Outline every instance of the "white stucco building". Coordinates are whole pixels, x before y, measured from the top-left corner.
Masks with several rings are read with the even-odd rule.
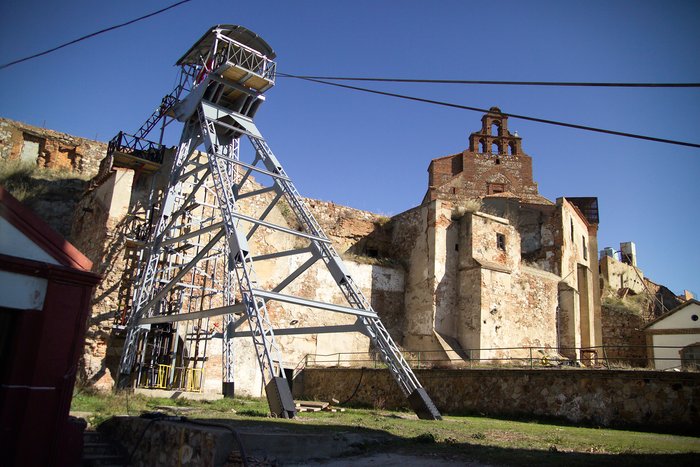
[[[649,357],[655,369],[662,370],[681,368],[700,367],[700,302],[693,299],[686,302],[657,319],[651,322],[644,328],[649,348]]]

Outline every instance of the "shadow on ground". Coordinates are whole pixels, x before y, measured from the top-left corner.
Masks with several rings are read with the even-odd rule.
[[[120,443],[139,460],[157,459],[158,451],[181,452],[176,446],[168,447],[163,444],[165,439],[183,439],[183,428],[197,431],[200,438],[205,438],[208,434],[226,434],[231,438],[224,450],[237,451],[233,438],[227,433],[234,429],[254,465],[390,465],[406,467],[428,465],[438,466],[457,465],[515,465],[588,466],[592,465],[615,466],[628,465],[645,466],[672,465],[676,466],[699,465],[700,455],[694,453],[676,454],[598,453],[593,445],[590,452],[567,452],[553,444],[548,450],[498,447],[449,439],[438,441],[428,433],[412,438],[400,437],[383,430],[369,429],[354,425],[331,425],[317,424],[312,418],[298,419],[293,423],[271,419],[260,420],[240,419],[187,419],[154,421],[138,417],[113,417],[100,425],[99,429]],[[228,460],[216,465],[237,465],[229,455]]]

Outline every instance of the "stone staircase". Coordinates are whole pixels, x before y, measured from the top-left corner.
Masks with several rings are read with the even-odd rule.
[[[98,431],[90,430],[86,430],[83,437],[84,443],[82,463],[82,467],[124,466],[128,466],[128,453],[119,445],[115,443]]]

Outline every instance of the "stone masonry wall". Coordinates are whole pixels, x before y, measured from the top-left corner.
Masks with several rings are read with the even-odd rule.
[[[467,370],[416,370],[416,374],[439,410],[446,413],[475,413],[493,416],[525,416],[554,417],[577,423],[588,423],[608,427],[663,427],[667,429],[696,429],[700,421],[700,373],[677,373],[646,371],[587,370],[567,369],[536,370],[516,369],[471,369]],[[306,368],[302,374],[303,381],[295,381],[295,397],[322,400],[346,400],[357,389],[352,399],[352,403],[389,408],[407,407],[407,402],[388,371],[377,369],[318,369]]]
[[[605,357],[616,363],[628,364],[635,367],[648,367],[646,352],[646,339],[643,331],[646,321],[638,314],[602,305],[602,322],[603,344],[605,348]]]
[[[388,251],[390,239],[386,226],[390,219],[386,216],[345,206],[339,205],[334,203],[307,198],[306,202],[318,222],[332,241],[339,254],[349,253],[355,255],[362,256],[385,257]]]

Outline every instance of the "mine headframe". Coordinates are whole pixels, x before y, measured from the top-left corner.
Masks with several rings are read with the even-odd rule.
[[[180,82],[134,137],[139,142],[162,119],[176,119],[184,124],[179,146],[169,165],[169,182],[157,204],[159,209],[140,254],[140,266],[126,323],[126,339],[120,365],[119,384],[123,387],[153,384],[187,385],[187,378],[199,378],[200,389],[204,364],[209,358],[207,342],[217,335],[222,339],[223,392],[230,395],[234,382],[233,338],[239,325],[247,323],[271,411],[280,417],[294,417],[295,409],[282,356],[275,332],[280,321],[269,312],[272,306],[277,314],[300,309],[348,315],[354,324],[307,328],[284,329],[284,335],[348,331],[365,333],[420,418],[439,419],[440,415],[379,318],[374,311],[253,121],[266,91],[274,85],[275,73],[274,52],[262,38],[242,26],[218,25],[207,31],[176,63],[180,68]],[[305,296],[299,286],[312,268],[330,276],[338,287],[338,294],[345,303]],[[260,236],[270,234],[292,239],[275,243],[273,251],[260,249]],[[239,149],[244,135],[255,150],[246,160]],[[274,208],[287,212],[287,220],[272,215]],[[220,328],[210,326],[210,318],[224,319]],[[256,269],[267,271],[265,278],[256,276]],[[284,262],[286,268],[270,267],[278,262]]]

